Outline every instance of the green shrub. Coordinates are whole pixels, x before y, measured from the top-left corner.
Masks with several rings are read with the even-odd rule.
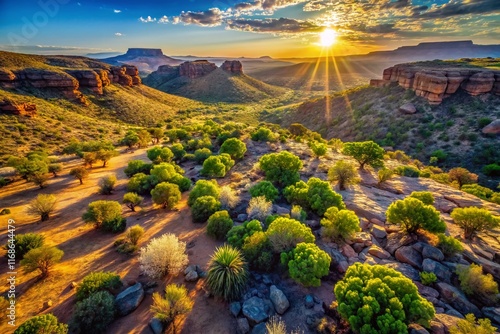
[[[140,239],[144,234],[145,232],[143,228],[139,225],[135,225],[131,227],[127,230],[127,232],[126,237],[131,244],[135,246],[137,245]]]
[[[127,166],[124,170],[125,175],[130,178],[136,174],[141,173],[148,175],[150,174],[150,171],[154,165],[143,162],[145,161],[139,160],[131,160],[133,161],[129,161]]]
[[[140,196],[136,193],[132,192],[127,192],[129,193],[124,194],[123,200],[122,202],[134,212],[135,212],[135,208],[142,203],[143,199],[144,198]]]
[[[244,142],[236,138],[229,138],[222,144],[219,153],[226,153],[230,155],[232,159],[242,159],[247,150],[247,148]]]
[[[244,242],[242,247],[242,251],[244,258],[248,260],[250,267],[254,270],[267,272],[272,271],[274,262],[274,257],[272,247],[267,234],[261,231],[256,231],[247,237],[243,237]]]
[[[196,199],[203,196],[211,196],[217,199],[220,195],[220,189],[217,183],[217,181],[213,180],[200,180],[196,182],[194,187],[191,191],[189,195],[188,201],[188,205],[191,206],[195,203]]]
[[[452,211],[451,216],[454,220],[456,224],[460,226],[464,231],[464,237],[469,240],[475,233],[491,229],[500,226],[500,218],[492,215],[488,210],[480,208],[474,207],[469,207],[467,208],[457,208]]]
[[[420,296],[417,288],[413,282],[394,269],[379,265],[373,265],[355,263],[349,267],[343,279],[335,285],[334,291],[338,304],[338,311],[344,320],[348,321],[353,331],[357,333],[408,333],[407,326],[411,323],[418,323],[428,328],[435,314],[432,304]]]
[[[255,197],[251,199],[247,208],[248,219],[256,219],[260,221],[264,221],[272,212],[272,203],[266,199],[263,195],[259,197]]]
[[[207,234],[212,237],[219,240],[224,240],[226,236],[233,226],[233,221],[230,217],[228,212],[224,210],[225,211],[220,211],[216,212],[209,217],[207,227]]]
[[[56,205],[57,199],[55,195],[49,194],[38,194],[36,198],[30,202],[27,209],[27,213],[35,216],[39,216],[42,222],[46,221],[50,218],[50,214],[54,211]]]
[[[10,209],[6,208],[5,208],[1,210],[0,211],[0,215],[7,215],[11,214],[11,213]]]
[[[408,197],[403,200],[399,200],[392,203],[386,211],[387,220],[391,223],[399,225],[408,233],[414,233],[421,228],[432,233],[443,233],[446,229],[446,224],[441,219],[438,211],[432,206],[424,204],[423,202],[415,198]]]
[[[364,169],[364,165],[369,165],[375,168],[383,166],[383,159],[385,152],[385,150],[377,144],[372,141],[368,141],[364,142],[352,142],[344,143],[342,153],[349,156],[353,157],[360,165],[360,169]]]
[[[397,175],[409,177],[416,178],[420,177],[420,170],[417,168],[413,166],[397,166],[399,167],[395,168],[394,173],[399,174]]]
[[[305,210],[304,210],[298,205],[293,205],[290,214],[290,218],[297,220],[303,223],[305,222],[307,218],[307,214]]]
[[[491,321],[487,318],[483,319],[479,319],[477,323],[474,314],[467,314],[465,319],[459,319],[456,324],[456,326],[451,326],[449,329],[450,334],[495,334],[497,331],[497,329],[491,325]]]
[[[489,201],[494,202],[492,203],[500,204],[500,192],[497,192],[493,193],[489,199]]]
[[[307,181],[308,189],[308,193],[309,207],[316,213],[321,216],[325,213],[327,209],[333,206],[339,209],[345,209],[345,204],[343,203],[342,196],[334,191],[332,189],[329,183],[318,178],[312,177]]]
[[[275,253],[287,252],[294,248],[300,242],[312,243],[316,240],[310,228],[298,221],[293,219],[283,217],[279,217],[270,224],[266,232]]]
[[[299,123],[293,123],[289,126],[289,130],[292,135],[297,136],[303,136],[309,132],[309,131],[306,127]]]
[[[308,184],[303,181],[298,181],[298,182],[285,188],[283,191],[284,196],[289,203],[299,205],[308,209],[309,205],[308,191],[309,189]]]
[[[325,238],[330,239],[336,242],[343,243],[349,240],[353,237],[355,233],[361,231],[359,218],[357,216],[353,211],[344,209],[339,211],[337,207],[330,207],[325,213],[325,218],[321,219],[321,224],[323,227],[322,236]]]
[[[488,175],[489,176],[500,176],[500,165],[494,163],[492,164],[491,164],[484,166],[482,170],[484,174]]]
[[[154,187],[158,183],[156,177],[152,177],[143,173],[138,173],[132,176],[127,185],[127,191],[136,193],[142,195],[150,194],[150,192]]]
[[[492,119],[491,119],[487,117],[482,117],[478,119],[478,125],[481,129],[482,128],[486,126],[492,122]]]
[[[273,142],[277,140],[277,135],[276,135],[269,129],[264,127],[260,127],[254,131],[251,135],[251,139],[254,141],[271,142]]]
[[[378,185],[380,185],[386,182],[394,176],[394,171],[388,168],[381,168],[377,173],[378,181]]]
[[[44,236],[40,234],[34,233],[28,233],[24,234],[16,234],[14,237],[14,242],[13,242],[15,253],[15,258],[22,259],[26,253],[33,249],[43,246],[44,242]],[[7,251],[6,257],[9,257],[9,254],[13,254],[8,252],[10,243],[4,246]]]
[[[437,281],[437,276],[432,272],[420,272],[419,274],[421,281],[423,285],[431,285]]]
[[[87,298],[93,294],[100,291],[107,291],[119,289],[123,285],[120,279],[120,276],[112,272],[93,272],[83,278],[82,282],[77,288],[76,293],[76,297],[79,301],[83,300]]]
[[[262,228],[261,223],[257,220],[252,220],[247,222],[246,222],[241,225],[237,226],[233,226],[227,233],[227,240],[230,245],[237,248],[242,248],[243,244],[247,238],[257,232],[262,232]]]
[[[470,172],[466,169],[461,167],[451,169],[448,173],[450,182],[452,182],[456,181],[461,189],[462,185],[469,184],[477,183],[478,177],[478,175]]]
[[[485,200],[488,200],[494,193],[491,189],[484,187],[481,186],[477,184],[466,184],[461,187],[461,191],[468,193]]]
[[[194,153],[194,160],[197,162],[195,163],[201,164],[208,158],[212,155],[212,151],[210,149],[206,148],[200,148],[202,149],[197,149]]]
[[[299,170],[303,167],[301,160],[293,154],[287,151],[283,151],[279,153],[272,153],[264,155],[260,158],[259,163],[260,168],[264,171],[266,180],[273,182],[281,186],[287,186],[295,183],[299,181]]]
[[[185,157],[186,153],[186,152],[183,145],[180,143],[174,143],[170,148],[174,156],[174,157],[177,161],[181,160]]]
[[[483,269],[481,265],[471,264],[470,266],[460,265],[457,268],[456,272],[459,278],[461,289],[469,296],[478,296],[490,301],[493,305],[497,301],[498,297],[497,296],[499,292],[498,285],[491,274],[483,274]]]
[[[240,298],[245,288],[248,277],[247,265],[239,250],[228,245],[224,245],[216,249],[209,262],[206,283],[210,291],[216,296],[221,297],[228,301],[236,300]]]
[[[113,191],[115,185],[117,181],[116,175],[109,175],[104,177],[99,180],[99,190],[100,194],[106,195],[110,195]]]
[[[317,247],[314,243],[299,243],[293,250],[288,253],[281,253],[281,263],[288,266],[290,277],[296,281],[307,287],[312,286],[321,286],[321,278],[329,273],[329,268],[331,260],[330,256],[325,252]]]
[[[177,185],[165,182],[162,182],[157,185],[151,192],[152,199],[155,204],[161,205],[164,209],[168,209],[170,210],[174,208],[176,204],[180,201],[181,197],[181,193]]]
[[[115,311],[114,298],[108,291],[100,291],[77,303],[70,324],[70,332],[80,334],[88,333],[105,333],[107,328],[114,319]]]
[[[278,198],[279,192],[278,190],[271,182],[267,181],[263,181],[256,184],[249,189],[249,191],[252,197],[255,197],[264,196],[268,201],[273,202]]]
[[[328,172],[328,178],[330,182],[337,182],[340,190],[345,190],[348,185],[356,183],[358,180],[358,173],[355,168],[352,164],[343,160],[335,162],[335,165],[330,168]]]
[[[40,247],[29,250],[24,256],[20,263],[23,268],[24,272],[29,273],[38,270],[40,271],[43,278],[48,276],[50,270],[55,264],[59,263],[64,253],[63,251],[55,247],[44,246],[40,246]]]
[[[431,159],[432,157],[436,158],[438,162],[442,162],[446,160],[448,155],[447,153],[442,150],[437,150],[431,153]]]
[[[233,165],[234,167],[234,162],[228,154],[223,153],[217,156],[211,156],[206,159],[203,163],[203,167],[200,172],[202,175],[210,177],[224,177]]]
[[[158,164],[162,162],[170,162],[174,156],[173,152],[167,147],[161,147],[157,146],[147,150],[147,156],[154,164]]]
[[[153,293],[153,303],[150,308],[151,312],[153,313],[155,318],[165,324],[174,323],[174,334],[175,332],[175,321],[177,317],[188,313],[191,311],[194,304],[193,300],[189,296],[186,287],[182,285],[170,284],[165,287],[165,297],[163,297],[158,293]]]
[[[63,323],[59,323],[58,319],[52,313],[35,316],[26,321],[19,326],[14,332],[14,334],[41,334],[45,333],[50,334],[68,334],[68,326]]]
[[[220,210],[221,206],[220,202],[212,196],[202,196],[197,198],[193,205],[191,207],[192,216],[195,223],[201,223],[206,222],[211,215]]]
[[[50,163],[48,167],[48,172],[53,174],[54,177],[57,177],[59,172],[63,171],[62,170],[62,164],[60,163]]]
[[[415,191],[411,193],[409,197],[415,198],[427,205],[433,205],[435,200],[434,201],[434,197],[431,192],[421,191]]]
[[[310,147],[314,155],[314,156],[319,157],[326,155],[328,148],[329,147],[325,144],[320,142],[314,141],[313,141],[309,143],[309,147]]]
[[[101,228],[106,231],[116,232],[120,232],[124,230],[126,226],[126,222],[122,215],[122,209],[120,203],[116,201],[110,201],[101,200],[92,202],[88,205],[87,212],[83,214],[82,219],[87,223],[94,224],[96,228]]]
[[[445,234],[440,233],[438,236],[439,241],[437,245],[442,251],[445,256],[450,257],[458,253],[460,253],[464,250],[462,243],[458,240],[451,236],[446,236]]]

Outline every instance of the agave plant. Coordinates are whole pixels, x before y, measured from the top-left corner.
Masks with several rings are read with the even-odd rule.
[[[209,264],[206,283],[210,291],[216,296],[222,297],[226,300],[235,300],[239,298],[243,292],[245,288],[248,276],[247,264],[239,250],[229,245],[225,245],[216,249]]]

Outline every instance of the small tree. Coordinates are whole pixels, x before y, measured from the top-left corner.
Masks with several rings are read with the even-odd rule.
[[[337,182],[340,190],[345,190],[348,185],[356,183],[358,180],[358,174],[354,166],[350,163],[342,160],[337,162],[334,166],[332,166],[328,172],[328,178],[330,182]]]
[[[172,152],[174,155],[175,160],[180,161],[178,160],[182,160],[186,154],[186,151],[181,143],[174,143],[170,148]]]
[[[57,177],[59,172],[63,171],[62,170],[62,164],[58,163],[51,163],[53,164],[49,164],[48,169],[49,173],[52,173],[54,177]]]
[[[128,146],[129,149],[132,149],[131,148],[139,143],[139,137],[136,132],[132,131],[129,130],[121,141],[122,144]]]
[[[361,169],[363,170],[365,165],[369,165],[375,168],[383,166],[383,161],[385,150],[377,144],[372,141],[367,141],[365,142],[349,142],[344,144],[342,152],[344,154],[353,157],[359,164]]]
[[[312,176],[307,183],[308,187],[307,196],[310,208],[319,215],[321,216],[325,213],[327,209],[333,206],[337,207],[339,209],[345,209],[345,205],[343,201],[342,196],[334,191],[329,183],[318,178]]]
[[[272,203],[263,196],[255,197],[250,200],[247,210],[248,218],[252,219],[256,219],[260,221],[264,221],[266,217],[272,213]]]
[[[35,199],[31,201],[28,207],[27,212],[32,215],[41,217],[41,222],[46,221],[50,218],[50,214],[54,211],[56,204],[57,200],[55,196],[51,194],[39,194]]]
[[[238,204],[240,201],[240,199],[238,195],[235,190],[234,190],[229,186],[224,186],[220,188],[220,191],[219,200],[221,204],[221,208],[225,210],[229,210],[235,208]]]
[[[114,298],[108,291],[100,291],[77,303],[70,323],[70,332],[80,334],[89,333],[105,333],[107,328],[115,318],[115,309]]]
[[[33,249],[43,246],[44,242],[44,236],[40,234],[34,233],[27,233],[25,234],[17,234],[14,236],[15,254],[16,258],[22,259],[26,253]],[[7,244],[4,248],[8,250],[10,249],[9,244]],[[12,253],[7,252],[6,256],[7,256]]]
[[[147,156],[154,164],[158,164],[162,162],[170,162],[174,156],[172,151],[167,147],[161,147],[157,146],[153,148],[152,148],[147,151]]]
[[[163,139],[165,134],[164,130],[160,127],[155,127],[157,128],[150,129],[150,132],[152,137],[155,141],[156,144],[159,144],[161,139]]]
[[[355,233],[361,231],[359,219],[353,211],[349,210],[338,210],[337,207],[330,207],[325,213],[325,218],[321,219],[321,224],[323,227],[322,236],[337,242],[343,243],[349,240],[353,237]]]
[[[330,256],[325,252],[317,247],[314,243],[299,243],[293,250],[288,253],[281,253],[281,263],[288,267],[291,278],[303,285],[307,287],[310,286],[321,286],[321,277],[326,276],[329,272],[329,268],[331,260]]]
[[[310,147],[315,157],[320,157],[326,155],[328,148],[329,147],[325,144],[320,142],[314,141],[313,141],[309,143],[309,147]]]
[[[196,199],[203,196],[211,196],[215,198],[219,198],[220,194],[220,189],[217,183],[217,181],[213,180],[200,180],[196,182],[194,187],[191,191],[189,195],[188,201],[188,205],[191,206],[195,203]]]
[[[147,130],[143,129],[142,129],[137,132],[138,139],[138,143],[139,147],[144,148],[142,147],[147,147],[148,145],[151,141],[151,136],[150,134]]]
[[[93,168],[93,166],[98,160],[96,152],[86,152],[83,154],[83,158],[85,166],[87,166],[91,168]]]
[[[134,225],[127,230],[126,237],[131,244],[135,246],[137,246],[138,243],[141,238],[144,234],[145,233],[144,228],[143,228],[139,225]]]
[[[279,153],[272,153],[264,155],[260,158],[259,163],[260,168],[264,171],[267,180],[275,183],[282,187],[285,186],[291,185],[299,181],[299,170],[302,169],[303,165],[299,157],[287,151],[283,151]]]
[[[55,247],[41,246],[41,247],[32,249],[27,253],[25,255],[23,259],[20,263],[24,268],[25,273],[29,273],[38,270],[40,270],[42,277],[47,277],[51,268],[57,263],[58,263],[64,254],[64,252]]]
[[[100,160],[102,163],[102,167],[105,168],[110,159],[119,155],[119,153],[115,150],[107,150],[101,149],[96,152],[97,161],[98,160]]]
[[[238,159],[242,159],[244,155],[247,150],[245,143],[240,140],[236,138],[229,138],[222,144],[219,153],[226,153],[230,155],[232,159],[236,160]]]
[[[168,209],[170,210],[174,208],[176,204],[180,201],[181,197],[181,193],[177,185],[165,182],[161,182],[151,191],[151,195],[154,203],[161,205],[164,209]]]
[[[383,167],[385,168],[381,168],[377,173],[378,183],[379,186],[391,179],[394,175],[394,171],[391,169],[387,168]]]
[[[338,305],[337,309],[343,319],[349,322],[352,329],[355,333],[407,333],[409,323],[417,323],[428,327],[435,314],[433,305],[419,295],[418,289],[412,281],[396,270],[380,265],[374,265],[355,263],[348,268],[343,279],[336,284],[334,290]]]
[[[207,227],[207,234],[212,237],[219,240],[225,240],[226,235],[233,226],[233,221],[230,217],[228,212],[224,210],[225,211],[220,211],[216,212],[209,217]]]
[[[477,183],[478,177],[478,175],[470,172],[466,169],[461,167],[457,167],[450,170],[448,174],[449,176],[449,181],[451,182],[456,181],[458,184],[459,188],[466,184],[470,184]]]
[[[28,177],[28,180],[32,182],[36,185],[41,189],[45,188],[47,186],[48,176],[46,173],[37,172],[32,174]]]
[[[120,203],[116,201],[110,201],[101,200],[92,202],[88,205],[87,212],[83,214],[82,219],[87,223],[94,224],[96,228],[102,228],[107,231],[116,232],[120,232],[124,230],[126,226],[126,222],[122,215],[122,209]]]
[[[291,250],[299,243],[303,242],[310,243],[314,243],[315,238],[310,228],[298,221],[289,218],[279,217],[270,224],[266,232],[275,253],[279,254],[283,252],[287,252]]]
[[[186,253],[186,243],[181,241],[174,234],[165,234],[160,237],[152,239],[147,246],[142,248],[140,253],[139,262],[144,273],[152,278],[160,278],[168,274],[178,274],[188,262],[188,257]]]
[[[460,226],[464,231],[464,237],[467,239],[471,239],[473,235],[477,232],[479,232],[497,227],[500,225],[500,218],[492,215],[488,210],[475,207],[470,207],[466,208],[457,208],[452,211],[451,216],[454,220],[456,224]]]
[[[132,192],[127,192],[129,193],[124,194],[123,201],[124,204],[131,209],[131,211],[135,212],[135,208],[142,203],[143,199],[144,198],[140,196],[136,193]]]
[[[497,331],[497,329],[491,325],[491,321],[486,318],[477,320],[477,324],[474,314],[467,314],[464,319],[459,319],[456,324],[456,325],[449,328],[450,334],[495,334]]]
[[[271,182],[267,181],[263,181],[256,184],[249,189],[249,191],[252,197],[258,197],[263,196],[265,197],[267,201],[273,202],[278,198],[279,192],[278,190]]]
[[[429,205],[433,205],[435,200],[434,201],[434,197],[431,192],[421,191],[415,191],[410,194],[410,197],[415,198],[423,202],[424,204]]]
[[[127,166],[124,170],[124,172],[129,178],[139,173],[148,174],[150,174],[150,170],[153,168],[153,164],[148,164],[141,160],[133,160],[129,161]]]
[[[216,296],[221,297],[226,300],[230,301],[238,299],[244,291],[248,277],[247,265],[239,250],[228,245],[224,245],[216,249],[209,262],[206,283],[210,291]]]
[[[68,334],[68,326],[63,323],[59,323],[58,319],[52,313],[35,316],[26,321],[19,326],[14,332],[14,334],[36,334],[40,333],[55,334]]]
[[[119,289],[123,285],[121,281],[120,276],[112,272],[104,272],[93,272],[84,277],[81,284],[78,285],[76,292],[76,296],[77,300],[81,301],[100,291],[107,291]]]
[[[78,167],[71,169],[69,174],[79,180],[80,184],[83,184],[83,179],[87,178],[87,177],[89,174],[88,170],[83,166],[79,166],[81,167]]]
[[[154,316],[156,318],[165,324],[172,323],[174,327],[174,333],[176,332],[175,325],[175,321],[177,317],[189,313],[192,309],[194,303],[188,295],[188,291],[184,285],[168,284],[165,289],[165,297],[163,297],[158,293],[154,293],[152,297],[154,299],[150,309]]]
[[[224,177],[226,174],[234,164],[234,162],[228,154],[223,153],[217,156],[211,156],[206,159],[203,163],[203,167],[200,171],[201,175],[212,177]]]
[[[100,193],[104,195],[109,195],[113,192],[115,184],[116,184],[117,180],[116,175],[112,174],[114,175],[108,175],[100,179],[99,182]]]
[[[191,208],[193,220],[196,223],[202,223],[206,222],[211,215],[220,210],[221,206],[220,202],[215,198],[211,196],[204,196],[197,198],[195,202]]]
[[[403,200],[399,200],[391,204],[386,212],[387,220],[391,223],[399,225],[408,233],[415,233],[420,228],[428,231],[432,233],[443,233],[446,229],[446,224],[441,219],[438,211],[432,206],[424,204],[423,202],[415,198],[408,197]]]

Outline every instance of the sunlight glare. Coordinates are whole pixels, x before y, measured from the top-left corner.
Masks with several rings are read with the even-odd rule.
[[[336,42],[337,34],[334,30],[330,29],[325,29],[324,31],[319,34],[321,47],[322,46],[325,47],[329,47],[333,45]]]

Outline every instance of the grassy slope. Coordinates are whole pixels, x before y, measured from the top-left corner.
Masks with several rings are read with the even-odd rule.
[[[361,87],[331,96],[329,103],[323,98],[313,100],[300,104],[294,104],[273,109],[262,115],[263,120],[278,123],[284,126],[288,126],[293,123],[301,123],[307,127],[329,138],[340,138],[345,141],[375,140],[381,144],[403,150],[426,163],[433,151],[440,149],[449,154],[444,164],[446,166],[465,166],[479,172],[484,164],[500,162],[500,153],[495,147],[500,147],[500,138],[481,135],[480,118],[500,119],[500,97],[492,95],[477,97],[472,97],[462,91],[447,99],[439,106],[431,106],[423,99],[415,96],[413,92],[394,85],[387,88]],[[413,102],[417,107],[418,113],[414,115],[404,115],[398,112],[398,107],[407,102]]]

